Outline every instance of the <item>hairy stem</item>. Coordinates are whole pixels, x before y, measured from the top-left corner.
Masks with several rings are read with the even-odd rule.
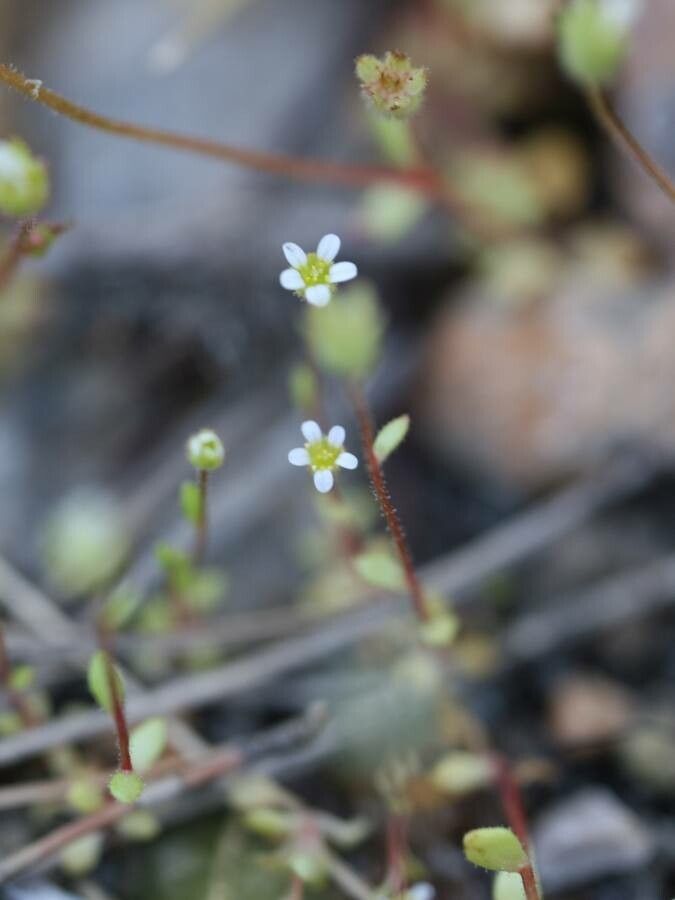
[[[270,153],[235,147],[224,143],[112,119],[74,103],[56,92],[42,86],[41,82],[33,80],[5,64],[0,63],[0,80],[23,95],[80,124],[119,136],[214,158],[266,173],[311,182],[326,182],[352,187],[363,187],[384,181],[400,184],[416,190],[432,198],[442,200],[446,199],[444,182],[440,175],[429,169],[410,169],[406,170],[374,165],[351,165]]]
[[[493,754],[492,759],[498,788],[504,812],[510,827],[517,837],[528,855],[528,863],[519,870],[527,900],[541,900],[539,889],[531,860],[531,848],[526,814],[520,788],[512,772],[508,760],[500,754]]]
[[[609,134],[619,148],[637,163],[643,170],[661,189],[671,200],[675,203],[675,185],[663,168],[658,164],[616,113],[603,91],[596,87],[587,87],[586,94],[589,104],[599,122]]]
[[[125,712],[123,699],[120,695],[111,652],[111,632],[100,622],[98,628],[99,643],[103,653],[108,690],[111,700],[112,708],[111,712],[116,730],[120,771],[129,772],[134,771],[130,753],[129,730]]]
[[[360,428],[363,450],[372,486],[381,511],[393,540],[404,574],[415,614],[420,621],[424,622],[429,620],[431,616],[427,601],[421,584],[416,573],[411,552],[400,519],[391,499],[382,468],[374,450],[375,432],[371,413],[363,390],[358,386],[354,385],[351,390],[352,400]]]

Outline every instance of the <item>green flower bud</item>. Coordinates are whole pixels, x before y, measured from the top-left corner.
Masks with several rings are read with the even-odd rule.
[[[109,784],[109,789],[111,794],[118,802],[126,804],[133,804],[141,797],[144,787],[144,783],[141,777],[134,772],[118,771],[111,778]]]
[[[356,62],[356,74],[361,83],[363,96],[375,109],[384,114],[398,118],[408,118],[418,109],[422,101],[427,83],[427,69],[414,67],[408,57],[399,51],[388,51],[382,59],[369,55],[360,56]]]
[[[219,438],[212,430],[204,429],[190,437],[187,443],[187,458],[191,465],[199,471],[211,471],[219,468],[223,464],[225,457],[225,451]]]
[[[103,804],[103,797],[102,790],[96,782],[86,777],[81,777],[71,783],[66,796],[66,801],[72,809],[81,814],[89,814],[100,808]]]
[[[48,172],[45,164],[33,155],[27,145],[21,139],[14,138],[0,142],[0,212],[11,217],[29,217],[37,214],[44,206],[48,200],[50,188]]]
[[[473,830],[466,833],[463,840],[463,847],[466,858],[475,865],[494,871],[517,872],[529,862],[528,856],[517,837],[511,829],[504,827],[488,827]]]
[[[585,85],[605,85],[613,80],[624,58],[627,48],[627,23],[614,13],[611,3],[606,0],[572,0],[563,10],[560,16],[558,26],[559,54],[563,67],[573,79]]]
[[[100,831],[84,836],[68,844],[62,851],[60,855],[60,865],[66,873],[74,877],[80,877],[95,869],[100,859],[103,848],[103,835]]]

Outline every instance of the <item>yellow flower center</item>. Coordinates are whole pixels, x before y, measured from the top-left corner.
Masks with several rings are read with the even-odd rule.
[[[326,261],[322,259],[315,253],[312,252],[307,255],[307,262],[298,269],[307,287],[325,284],[330,286],[329,278],[329,274],[332,263]]]
[[[337,465],[337,460],[342,452],[342,448],[336,447],[330,443],[326,437],[322,437],[319,441],[312,442],[305,445],[310,461],[310,466],[313,471],[327,470],[331,471],[335,469]]]

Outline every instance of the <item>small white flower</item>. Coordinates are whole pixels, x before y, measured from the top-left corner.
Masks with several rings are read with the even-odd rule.
[[[304,446],[291,450],[288,455],[289,462],[296,466],[308,466],[312,473],[315,486],[320,493],[327,493],[332,489],[334,482],[333,472],[339,467],[347,469],[355,469],[359,463],[355,455],[344,450],[345,430],[342,426],[336,425],[331,428],[328,435],[324,435],[316,422],[310,420],[302,423],[301,430],[306,442]]]
[[[305,253],[297,244],[288,242],[283,245],[283,251],[290,268],[285,269],[280,276],[281,286],[316,306],[326,306],[336,289],[337,284],[351,280],[358,275],[355,263],[345,261],[336,263],[334,261],[340,249],[341,241],[336,234],[327,234],[320,240],[316,252]]]

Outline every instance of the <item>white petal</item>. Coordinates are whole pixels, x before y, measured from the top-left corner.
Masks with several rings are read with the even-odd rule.
[[[352,279],[356,277],[358,272],[356,265],[351,262],[344,261],[334,264],[329,271],[329,279],[331,283],[341,283]]]
[[[353,469],[357,468],[358,464],[358,459],[354,454],[347,452],[342,452],[337,460],[337,465],[343,468],[348,469]]]
[[[328,434],[328,440],[334,447],[342,447],[345,440],[345,430],[342,426],[336,425],[331,428]]]
[[[327,234],[320,240],[317,250],[317,255],[322,259],[328,262],[333,262],[339,252],[341,244],[340,238],[334,234]]]
[[[307,451],[303,446],[299,448],[295,448],[289,452],[288,459],[291,464],[295,466],[307,466],[310,461],[309,455]]]
[[[294,291],[304,288],[304,281],[299,272],[296,269],[290,268],[283,271],[280,276],[280,285],[286,289]]]
[[[322,493],[327,493],[333,488],[334,480],[332,472],[328,470],[319,470],[314,475],[314,483],[317,490]]]
[[[331,298],[331,292],[328,285],[315,285],[308,288],[305,292],[306,300],[311,304],[320,307],[327,305]]]
[[[322,436],[322,432],[320,426],[315,421],[307,420],[301,424],[301,431],[305,439],[308,443],[312,443],[321,440]]]
[[[283,244],[283,252],[290,266],[297,268],[306,264],[307,260],[307,257],[304,251],[296,243],[288,242]]]
[[[435,893],[433,886],[428,883],[421,882],[412,886],[407,893],[409,900],[433,900]]]

